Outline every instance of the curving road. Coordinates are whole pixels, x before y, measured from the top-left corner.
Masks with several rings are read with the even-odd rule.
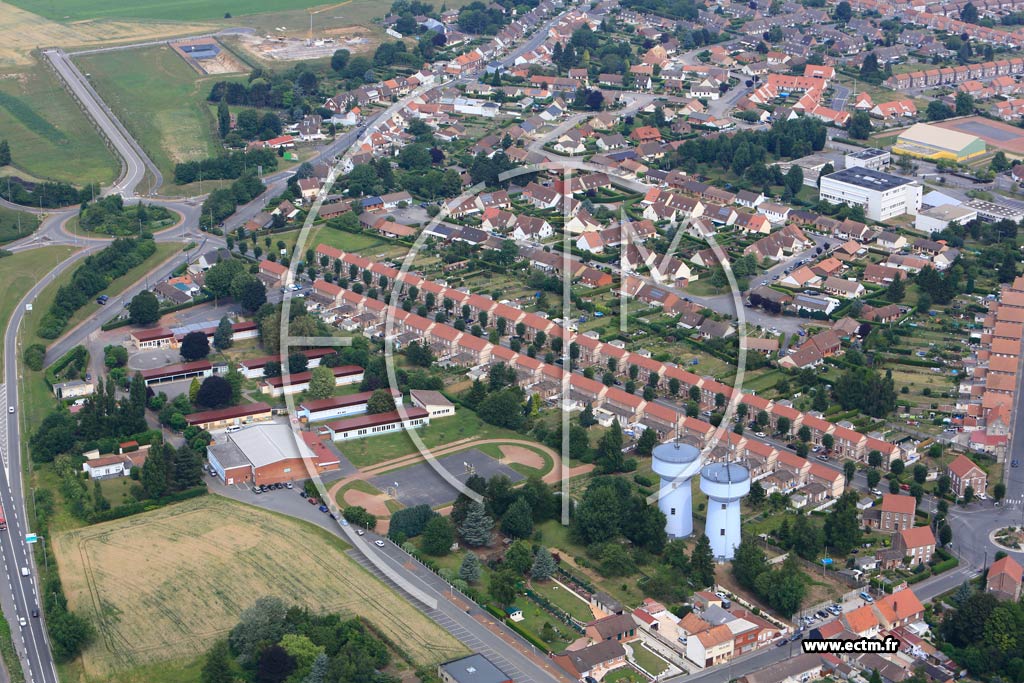
[[[78,101],[80,105],[97,126],[122,160],[122,173],[120,179],[112,186],[106,190],[105,194],[118,193],[127,198],[135,195],[137,188],[149,172],[154,179],[151,191],[162,185],[162,175],[140,146],[102,100],[82,73],[63,50],[55,48],[43,50],[42,53]]]

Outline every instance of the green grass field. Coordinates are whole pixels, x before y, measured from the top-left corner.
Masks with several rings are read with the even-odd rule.
[[[27,236],[36,230],[40,221],[36,215],[27,212],[15,210],[0,206],[0,244],[16,240]]]
[[[0,273],[2,273],[6,296],[0,298],[0,324],[5,329],[15,307],[32,286],[37,282],[41,274],[50,270],[73,253],[74,249],[70,247],[50,246],[18,253],[0,260]],[[0,369],[2,369],[4,359],[0,357]]]
[[[166,46],[161,46],[83,56],[77,60],[82,71],[91,74],[91,80],[100,94],[140,143],[163,174],[168,188],[173,190],[173,173],[175,163],[215,155],[219,149],[212,121],[205,99],[213,82],[231,79],[223,75],[200,77],[179,56]]]
[[[75,268],[73,267],[64,272],[43,290],[36,299],[32,311],[26,314],[23,327],[26,343],[40,342],[48,344],[53,342],[38,337],[37,333],[42,319],[55,297],[59,288],[70,281]],[[120,306],[117,296],[126,288],[140,279],[150,270],[175,253],[179,252],[184,245],[180,243],[159,243],[153,256],[121,277],[113,281],[103,292],[112,298],[108,305]],[[65,333],[87,318],[101,307],[94,301],[90,301],[73,315],[65,329]]]
[[[13,165],[21,172],[30,176],[64,181],[79,184],[97,181],[104,184],[112,182],[120,170],[119,164],[89,120],[51,71],[39,63],[27,69],[0,74],[0,137],[7,139],[10,145]]]
[[[424,428],[417,431],[424,444],[430,449],[442,447],[454,441],[468,438],[481,439],[501,438],[518,440],[524,438],[521,434],[485,423],[473,412],[461,406],[453,416],[436,419]],[[406,455],[416,453],[417,449],[407,432],[403,431],[349,442],[342,442],[338,444],[342,452],[355,466],[360,468],[384,462]]]
[[[297,0],[230,0],[220,3],[210,3],[203,0],[172,0],[166,3],[155,0],[127,3],[116,0],[62,0],[58,3],[51,0],[14,0],[13,5],[55,21],[78,21],[92,19],[147,19],[179,21],[186,17],[191,21],[203,21],[223,18],[227,12],[234,17],[245,15],[270,12],[286,9],[299,9],[307,7],[311,4]]]

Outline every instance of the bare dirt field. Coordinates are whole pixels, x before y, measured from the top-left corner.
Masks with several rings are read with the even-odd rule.
[[[31,51],[44,46],[77,47],[94,47],[98,45],[147,41],[161,38],[200,33],[211,29],[211,24],[150,21],[141,22],[106,20],[94,20],[78,21],[65,24],[52,21],[9,4],[0,2],[0,66],[14,66],[27,65],[33,62]]]
[[[516,463],[539,470],[544,468],[545,463],[543,458],[540,454],[533,450],[522,446],[505,444],[498,447],[507,462]]]
[[[140,515],[84,528],[56,536],[54,546],[61,567],[61,577],[71,608],[90,617],[99,636],[83,655],[85,675],[97,678],[150,663],[196,656],[233,626],[240,612],[261,595],[278,595],[287,602],[305,605],[312,609],[364,616],[420,663],[435,663],[464,652],[458,642],[346,556],[343,542],[317,527],[215,496],[207,496]]]
[[[357,26],[325,29],[311,45],[304,37],[277,35],[237,35],[237,42],[245,51],[261,61],[289,61],[328,58],[338,49],[346,49],[355,54],[372,52],[380,43],[380,30]]]

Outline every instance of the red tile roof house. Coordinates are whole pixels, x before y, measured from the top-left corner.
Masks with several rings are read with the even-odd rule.
[[[986,591],[991,593],[1001,600],[1016,602],[1020,599],[1022,579],[1022,566],[1010,556],[1005,556],[992,564],[988,569],[986,584]]]
[[[913,526],[916,507],[916,500],[913,496],[894,494],[885,494],[881,504],[876,508],[870,508],[864,511],[863,522],[865,526],[885,532],[899,531]]]
[[[987,482],[987,474],[977,465],[964,455],[959,455],[954,461],[949,464],[947,472],[950,478],[952,491],[959,497],[964,497],[967,486],[971,487],[975,496],[985,493]]]
[[[920,563],[926,563],[930,561],[935,550],[935,538],[930,526],[920,526],[902,530],[893,534],[892,541],[892,549],[901,553],[903,558],[910,558],[909,565],[914,566]]]

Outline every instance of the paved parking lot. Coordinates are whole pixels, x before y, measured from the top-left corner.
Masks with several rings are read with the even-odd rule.
[[[414,466],[380,475],[370,479],[369,483],[383,492],[397,483],[397,500],[406,506],[426,504],[433,508],[453,502],[457,496],[457,491],[428,463],[421,463]],[[467,465],[475,469],[476,474],[487,479],[498,474],[503,474],[515,483],[526,478],[478,449],[470,449],[438,459],[434,465],[439,465],[462,482],[466,481],[470,475]]]

